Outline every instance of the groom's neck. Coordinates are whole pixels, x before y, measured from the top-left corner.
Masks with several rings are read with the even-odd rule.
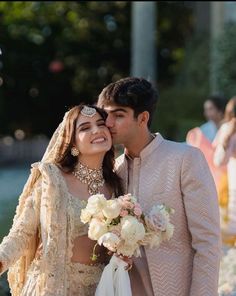
[[[142,150],[152,141],[154,137],[153,136],[149,130],[145,130],[147,131],[143,131],[140,135],[140,132],[133,140],[126,144],[125,149],[125,154],[132,158],[139,157]]]

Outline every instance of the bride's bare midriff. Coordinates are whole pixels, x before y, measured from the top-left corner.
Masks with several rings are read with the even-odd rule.
[[[98,245],[96,247],[95,253],[100,255],[96,261],[92,261],[90,257],[92,256],[94,245],[97,243],[87,237],[89,236],[85,235],[77,237],[74,241],[73,254],[71,260],[72,262],[76,262],[88,265],[100,263],[106,263],[106,261],[109,257],[107,254],[107,249]],[[74,197],[78,195],[78,198],[82,200],[86,200],[89,198],[88,189],[87,185],[82,183],[77,179],[70,172],[69,174],[62,171],[62,174],[66,181],[68,190]],[[106,184],[100,189],[100,193],[104,194],[105,196],[110,197],[111,195],[111,191]]]
[[[107,258],[107,254],[106,249],[100,246],[98,244],[95,249],[95,254],[99,256],[98,257],[96,261],[92,261],[90,257],[92,256],[94,245],[95,247],[96,242],[90,239],[89,239],[87,235],[82,236],[78,237],[74,240],[74,246],[72,250],[73,254],[71,260],[73,262],[77,262],[79,263],[88,265],[100,263],[105,263]]]

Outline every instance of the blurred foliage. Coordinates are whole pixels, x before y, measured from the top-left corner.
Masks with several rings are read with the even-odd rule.
[[[182,2],[172,1],[159,1],[158,4],[158,17],[157,36],[158,58],[158,83],[159,87],[164,89],[170,87],[170,84],[173,84],[175,78],[178,74],[184,60],[185,52],[186,41],[190,39],[193,34],[193,11],[187,6]]]
[[[130,4],[126,2],[98,2],[94,1],[82,2],[0,2],[0,24],[2,56],[1,61],[1,71],[3,82],[0,95],[1,118],[0,133],[11,132],[18,128],[25,130],[28,134],[42,132],[50,134],[61,119],[67,108],[82,101],[90,102],[94,101],[98,92],[104,85],[129,73],[130,47]]]
[[[225,95],[229,100],[232,96],[236,96],[236,83],[235,85],[236,77],[236,41],[235,43],[236,37],[236,23],[231,23],[226,24],[224,30],[220,36],[215,40],[216,52],[216,56],[217,54],[215,69],[216,67],[216,74],[217,84],[219,91]]]
[[[163,90],[160,96],[160,102],[159,102],[154,121],[152,125],[152,130],[161,132],[167,139],[180,141],[184,141],[188,130],[196,126],[198,126],[204,121],[202,108],[203,102],[205,98],[201,90],[197,90],[196,88],[186,86],[184,88],[179,86],[173,86],[166,90]]]
[[[23,129],[28,136],[39,133],[50,135],[61,120],[64,113],[69,107],[82,101],[91,103],[95,101],[98,94],[105,85],[122,77],[130,76],[131,20],[131,2],[125,1],[83,1],[73,2],[55,1],[39,2],[0,2],[0,26],[2,55],[0,59],[0,134],[13,134],[16,129]],[[207,66],[206,41],[193,41],[193,10],[185,2],[169,1],[160,1],[156,3],[158,8],[157,27],[158,83],[161,99],[153,127],[156,131],[160,129],[166,137],[174,139],[182,139],[183,130],[202,119],[201,101],[201,95],[207,91],[208,70]]]
[[[158,105],[156,117],[153,126],[168,138],[180,141],[184,141],[188,130],[203,123],[205,120],[203,116],[203,103],[209,94],[209,68],[210,62],[208,37],[203,33],[202,34],[194,35],[186,41],[185,54],[178,70],[178,75],[175,76],[174,83],[169,87],[161,88],[160,101]]]

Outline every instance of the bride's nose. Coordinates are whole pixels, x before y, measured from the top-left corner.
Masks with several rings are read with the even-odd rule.
[[[92,127],[92,134],[95,134],[99,132],[99,126],[95,125]]]

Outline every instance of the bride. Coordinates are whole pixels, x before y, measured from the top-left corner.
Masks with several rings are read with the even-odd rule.
[[[100,255],[95,263],[90,258],[95,242],[89,239],[87,233],[88,229],[80,220],[80,212],[89,196],[98,193],[102,193],[108,198],[121,195],[122,191],[120,179],[113,171],[114,155],[110,133],[105,124],[106,112],[94,106],[78,105],[67,112],[52,138],[41,162],[32,165],[31,173],[20,197],[12,227],[8,235],[3,240],[0,246],[0,275],[8,269],[8,276],[12,296],[56,296],[79,296],[94,295],[98,283],[108,256],[102,247],[95,251]]]

